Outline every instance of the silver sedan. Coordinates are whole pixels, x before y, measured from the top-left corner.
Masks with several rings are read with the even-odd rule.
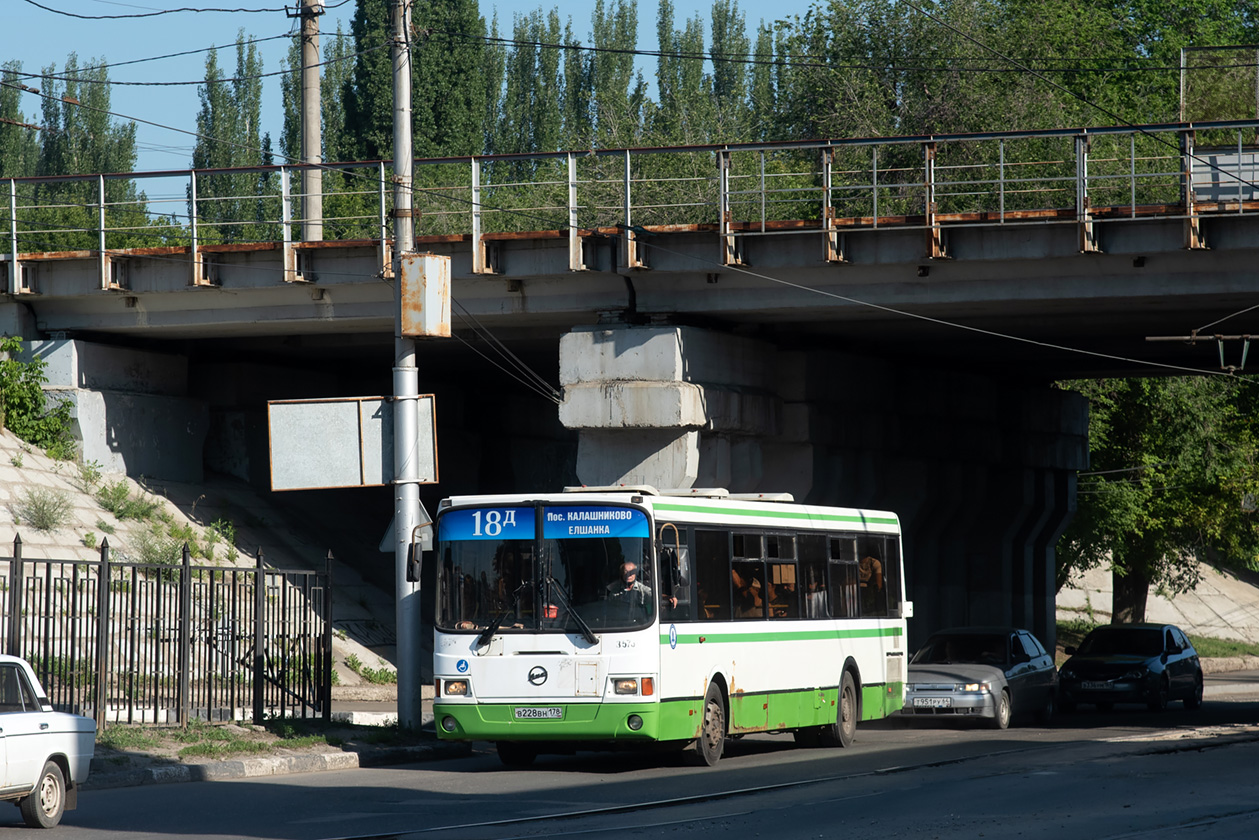
[[[1029,631],[1011,627],[970,627],[945,630],[932,635],[910,660],[902,719],[919,719],[927,717],[965,717],[982,719],[998,730],[1007,728],[1016,712],[1033,712],[1040,723],[1047,723],[1052,716],[1057,688],[1057,672],[1051,656]]]

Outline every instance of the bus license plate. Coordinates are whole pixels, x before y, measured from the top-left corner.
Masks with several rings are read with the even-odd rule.
[[[1113,689],[1113,682],[1107,681],[1082,681],[1081,686],[1083,690],[1108,690]]]
[[[514,715],[516,719],[562,719],[562,708],[558,707],[518,707],[514,709]]]
[[[912,700],[915,707],[946,708],[951,707],[952,703],[952,698],[946,697],[917,697]]]

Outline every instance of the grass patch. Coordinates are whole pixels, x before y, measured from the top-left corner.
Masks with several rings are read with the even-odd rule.
[[[11,509],[18,522],[24,522],[38,531],[45,532],[58,530],[65,526],[69,520],[72,508],[69,497],[64,493],[56,490],[42,487],[33,487],[24,491],[13,504]]]
[[[132,751],[141,752],[153,750],[160,744],[160,738],[155,730],[139,726],[108,725],[98,733],[96,741],[99,746],[122,752]]]
[[[116,482],[103,484],[96,492],[95,498],[101,507],[113,514],[119,520],[133,519],[138,520],[146,520],[152,518],[160,507],[158,501],[147,498],[143,492],[132,494],[130,485],[124,478]]]

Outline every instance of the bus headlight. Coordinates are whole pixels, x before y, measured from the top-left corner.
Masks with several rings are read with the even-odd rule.
[[[466,679],[458,680],[442,680],[442,692],[443,696],[468,696],[469,692],[469,685]]]
[[[445,732],[455,732],[458,727],[456,720],[451,716],[444,716],[442,720],[442,727]]]
[[[614,679],[614,693],[618,695],[634,695],[638,694],[638,680],[633,678]]]
[[[627,719],[627,727],[633,731],[637,731],[641,729],[643,725],[643,720],[638,714],[631,714]]]

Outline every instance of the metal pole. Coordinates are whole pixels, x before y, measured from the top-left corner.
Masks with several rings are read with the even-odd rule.
[[[317,165],[322,163],[321,131],[321,100],[319,66],[319,16],[324,13],[323,0],[303,0],[301,14],[302,160],[309,167],[302,169],[302,241],[319,241],[323,239],[322,194],[322,169]]]
[[[185,543],[182,548],[181,556],[179,620],[178,639],[178,669],[179,717],[181,727],[187,728],[190,720],[191,700],[191,643],[190,626],[192,621],[191,594],[192,582],[189,545]]]
[[[96,682],[94,692],[94,715],[98,730],[103,730],[106,724],[107,682],[111,681],[111,673],[109,669],[110,620],[110,582],[111,578],[110,551],[108,539],[102,539],[97,585],[97,624],[95,657],[96,667]]]
[[[266,589],[264,561],[260,550],[256,559],[255,574],[255,591],[252,672],[252,689],[253,723],[260,726],[264,721],[264,695],[265,661],[264,646],[265,642],[264,627],[264,620],[266,605]]]
[[[10,564],[9,581],[9,606],[6,653],[11,656],[21,656],[21,624],[24,576],[22,552],[22,543],[20,535],[15,535],[13,546],[13,557]]]
[[[412,210],[411,64],[409,48],[410,0],[395,0],[393,8],[394,127],[395,343],[395,361],[393,369],[394,407],[395,510],[394,515],[398,689],[397,698],[399,727],[418,730],[422,722],[420,643],[421,619],[418,583],[408,582],[406,573],[413,529],[419,524],[418,466],[416,461],[418,372],[416,366],[414,341],[403,337],[402,320],[401,258],[414,250]]]

